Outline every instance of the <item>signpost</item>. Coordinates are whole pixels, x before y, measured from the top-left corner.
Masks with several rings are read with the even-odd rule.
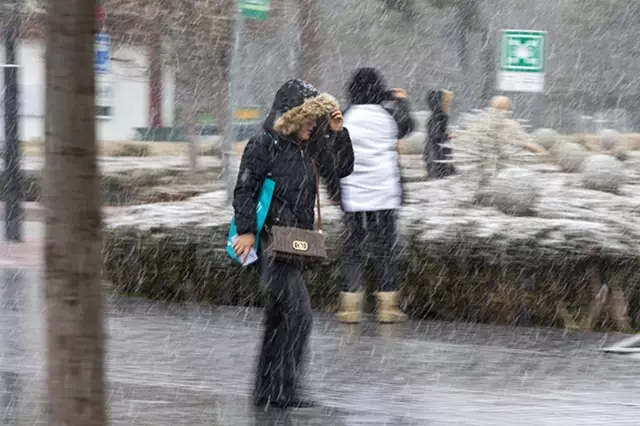
[[[103,32],[95,34],[95,54],[94,67],[95,77],[96,99],[96,114],[97,118],[111,118],[112,114],[112,89],[110,79],[111,40],[110,36]]]
[[[18,0],[13,0],[3,4],[5,11],[10,17],[7,24],[3,29],[5,53],[4,76],[5,91],[4,96],[5,132],[4,151],[5,179],[3,191],[3,200],[5,204],[5,238],[9,241],[22,241],[24,212],[22,207],[23,197],[23,188],[21,170],[21,149],[19,145],[19,110],[20,106],[18,84],[17,45],[20,37],[21,17]]]
[[[234,123],[236,116],[238,78],[242,78],[240,51],[244,26],[244,18],[251,19],[265,20],[269,18],[271,14],[271,0],[236,0],[237,10],[235,14],[233,25],[233,48],[230,71],[230,84],[228,100],[229,106],[229,117],[223,141],[223,154],[222,169],[227,182],[227,202],[231,204],[237,174],[237,170],[232,170],[233,146],[237,138]]]
[[[101,75],[108,74],[110,70],[110,55],[111,39],[109,35],[103,32],[95,34],[95,55],[94,70],[97,75]]]
[[[501,91],[539,93],[544,91],[546,51],[546,31],[516,30],[500,30],[500,65],[497,78],[497,89]]]

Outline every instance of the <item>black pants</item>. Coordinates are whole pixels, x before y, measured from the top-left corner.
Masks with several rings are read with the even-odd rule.
[[[283,263],[262,256],[260,262],[261,283],[264,287],[265,299],[265,329],[258,361],[254,397],[256,401],[287,401],[294,397],[297,391],[305,352],[312,327],[312,314],[309,296],[303,274],[304,266],[298,263]]]
[[[441,146],[439,140],[447,140],[439,138],[435,141],[427,140],[424,151],[423,158],[426,164],[427,176],[432,179],[441,179],[456,174],[456,170],[454,165],[450,163],[440,163],[439,161],[451,159],[452,152],[451,148]]]
[[[355,292],[363,287],[363,273],[366,254],[373,258],[375,265],[376,278],[378,290],[382,292],[398,291],[399,287],[398,260],[396,242],[397,237],[396,228],[396,210],[380,210],[367,212],[347,212],[344,216],[345,229],[344,250],[344,277],[343,292]]]

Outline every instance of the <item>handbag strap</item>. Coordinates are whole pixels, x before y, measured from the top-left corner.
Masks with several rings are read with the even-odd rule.
[[[319,233],[323,232],[322,218],[321,213],[320,188],[319,181],[319,176],[315,161],[316,160],[312,160],[312,164],[314,171],[315,178],[316,194],[316,206],[318,219],[316,228]]]

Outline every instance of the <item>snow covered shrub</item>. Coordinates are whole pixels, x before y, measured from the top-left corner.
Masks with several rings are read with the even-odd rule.
[[[139,142],[127,142],[120,144],[115,148],[111,154],[112,156],[137,157],[146,157],[152,155],[152,151],[150,146],[148,144]]]
[[[617,193],[621,185],[624,184],[625,177],[624,164],[613,156],[605,155],[594,155],[586,159],[582,167],[581,178],[582,185],[586,188],[596,190],[608,192]]]
[[[588,151],[592,151],[592,149],[591,149],[593,145],[588,136],[589,135],[581,134],[576,134],[578,135],[573,135],[565,140],[561,140],[557,143],[570,142],[572,142],[577,144],[581,146],[586,150]]]
[[[630,145],[628,141],[625,137],[615,130],[609,129],[605,129],[599,133],[600,141],[600,146],[602,151],[606,154],[611,155],[621,161],[624,161],[628,159],[628,152],[630,149]]]
[[[546,128],[541,128],[536,130],[533,134],[535,143],[547,150],[551,150],[559,141],[559,135],[555,130]]]
[[[202,147],[201,150],[201,155],[204,156],[220,156],[222,152],[222,149],[221,144],[215,143],[211,144],[209,144]]]
[[[629,158],[629,152],[626,150],[619,150],[617,151],[612,153],[613,156],[620,161],[627,161]]]
[[[501,170],[492,181],[488,193],[491,204],[506,214],[518,216],[529,215],[534,211],[535,205],[539,198],[540,191],[537,178],[535,172],[526,169],[515,167]]]
[[[600,146],[602,150],[607,151],[611,151],[615,150],[620,147],[622,141],[622,137],[618,131],[611,129],[604,129],[599,133],[600,141]]]
[[[509,167],[517,166],[524,163],[535,162],[540,154],[530,152],[529,148],[533,142],[532,136],[526,132],[522,124],[512,118],[511,112],[490,107],[472,114],[467,114],[463,119],[455,138],[449,142],[453,152],[451,161],[462,167],[461,175],[463,179],[469,179],[478,183],[478,191],[488,186],[491,180],[499,170]]]
[[[558,144],[552,149],[552,153],[558,165],[562,171],[569,173],[574,173],[579,172],[582,164],[590,154],[584,149],[584,147],[576,143],[570,142]]]

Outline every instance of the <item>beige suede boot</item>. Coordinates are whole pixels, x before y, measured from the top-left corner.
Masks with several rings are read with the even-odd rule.
[[[377,302],[377,307],[378,321],[382,323],[394,323],[406,321],[407,317],[398,307],[400,292],[377,292],[375,294]]]
[[[363,294],[362,292],[341,292],[340,296],[341,302],[340,311],[336,313],[336,317],[339,322],[350,324],[359,323],[361,320],[361,310]]]

